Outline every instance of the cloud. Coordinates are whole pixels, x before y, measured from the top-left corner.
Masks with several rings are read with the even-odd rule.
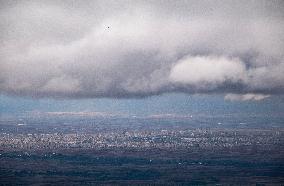
[[[118,117],[118,116],[122,117],[125,115],[120,114],[116,114],[101,112],[32,112],[28,114],[30,114],[36,116],[70,116],[87,117]]]
[[[250,93],[246,94],[229,94],[225,95],[224,99],[226,100],[233,101],[259,101],[267,98],[271,96],[269,95],[259,94],[255,94]]]
[[[145,118],[156,119],[192,119],[193,116],[192,115],[188,115],[172,114],[153,114],[155,115],[150,115]]]
[[[199,90],[202,89],[206,90],[215,89],[227,82],[227,83],[231,84],[240,83],[244,83],[247,79],[246,68],[244,63],[237,59],[230,59],[225,57],[205,56],[200,56],[192,57],[190,56],[177,62],[173,67],[170,74],[170,78],[174,84],[180,84],[185,86],[185,87],[189,86],[195,88]]]
[[[213,3],[205,1],[165,2],[131,1],[127,3],[120,1],[87,1],[83,4],[78,2],[71,3],[55,1],[16,1],[12,2],[0,1],[0,93],[5,94],[38,97],[67,97],[76,98],[99,97],[139,97],[148,96],[170,92],[202,93],[273,94],[284,94],[284,52],[284,16],[283,11],[284,3],[280,1],[271,1],[228,2],[218,1]]]

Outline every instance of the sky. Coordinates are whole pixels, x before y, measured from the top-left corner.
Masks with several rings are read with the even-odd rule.
[[[274,96],[264,99],[256,101],[249,100],[245,101],[236,101],[224,100],[224,95],[210,95],[206,94],[200,95],[190,95],[181,93],[175,94],[171,93],[162,95],[154,96],[143,98],[101,98],[79,99],[64,99],[42,98],[38,99],[17,97],[0,96],[0,117],[11,116],[38,116],[38,114],[52,113],[53,114],[64,112],[68,114],[73,114],[77,115],[83,113],[90,113],[95,115],[116,116],[131,117],[135,116],[140,117],[146,117],[154,115],[159,115],[167,118],[169,113],[171,116],[186,117],[201,115],[210,116],[236,115],[252,117],[257,116],[278,117],[284,118],[283,107],[284,109],[284,96]]]
[[[224,1],[137,1],[61,1],[57,0],[19,1],[0,0],[0,108],[2,113],[7,112],[38,110],[108,110],[112,112],[125,112],[140,113],[164,111],[187,112],[199,108],[198,105],[228,105],[233,108],[239,108],[237,104],[250,105],[260,104],[267,108],[264,103],[275,106],[272,110],[279,110],[279,104],[283,102],[284,82],[284,1]],[[46,109],[41,105],[49,105]],[[107,109],[105,105],[110,105]]]

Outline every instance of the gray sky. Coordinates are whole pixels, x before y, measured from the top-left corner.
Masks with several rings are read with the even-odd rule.
[[[39,97],[87,98],[104,97],[141,97],[171,92],[200,93],[216,93],[227,94],[225,99],[258,100],[274,94],[284,94],[284,1],[278,1],[106,1],[7,1],[1,0],[0,6],[0,94]]]

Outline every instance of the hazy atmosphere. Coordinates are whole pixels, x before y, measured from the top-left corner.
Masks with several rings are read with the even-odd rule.
[[[83,0],[0,0],[0,185],[139,185],[143,186],[206,185],[268,185],[277,186],[284,185],[284,0],[278,0]]]

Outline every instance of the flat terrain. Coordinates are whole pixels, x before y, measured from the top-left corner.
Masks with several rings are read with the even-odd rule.
[[[209,128],[206,122],[200,124],[200,128],[195,127],[200,121],[175,120],[174,123],[167,120],[159,122],[155,119],[137,120],[120,119],[118,122],[125,123],[119,126],[116,119],[95,119],[83,120],[75,119],[68,120],[62,119],[49,121],[44,119],[17,121],[2,121],[1,125],[2,129],[0,147],[0,185],[7,185],[284,185],[284,130],[280,127],[275,128],[261,127],[257,128],[241,123],[236,128],[232,125],[222,128],[218,123]],[[225,123],[225,119],[219,120],[220,122]]]
[[[216,152],[212,151],[200,150],[191,151],[187,149],[161,150],[157,149],[142,150],[127,149],[105,149],[97,151],[93,150],[70,150],[50,152],[46,151],[30,152],[17,151],[11,152],[1,152],[0,178],[2,185],[29,184],[52,184],[56,185],[63,184],[73,185],[90,184],[138,184],[161,184],[200,185],[221,183],[225,185],[229,183],[243,185],[255,184],[276,185],[280,185],[284,183],[284,167],[283,154],[280,154],[276,151],[268,151],[262,150],[253,153],[244,149],[242,152],[226,151],[220,151]]]

